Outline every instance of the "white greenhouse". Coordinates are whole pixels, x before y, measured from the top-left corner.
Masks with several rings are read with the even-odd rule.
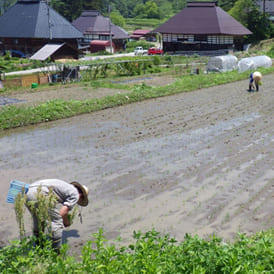
[[[231,71],[237,69],[238,60],[236,56],[232,55],[225,55],[221,56],[215,56],[210,58],[207,65],[207,71],[218,72],[224,72]]]
[[[264,56],[259,56],[244,58],[239,61],[238,66],[238,70],[239,72],[243,72],[249,70],[253,70],[259,67],[271,67],[272,65],[272,61],[270,57],[263,55]]]

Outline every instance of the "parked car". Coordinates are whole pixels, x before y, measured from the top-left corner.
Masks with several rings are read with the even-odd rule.
[[[164,51],[162,49],[153,47],[151,48],[149,48],[148,53],[148,55],[154,55],[158,54],[163,55],[164,53]]]
[[[144,49],[142,48],[144,47],[138,46],[140,47],[136,47],[134,51],[134,55],[144,55],[148,53],[148,51]]]

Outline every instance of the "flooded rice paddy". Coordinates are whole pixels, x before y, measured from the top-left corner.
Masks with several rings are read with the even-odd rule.
[[[198,234],[205,237],[213,233],[231,240],[238,231],[249,233],[273,227],[274,143],[274,104],[273,75],[267,75],[264,80],[260,93],[246,93],[247,80],[182,94],[156,99],[40,125],[2,132],[0,136],[0,166],[1,188],[0,235],[1,239],[8,240],[19,236],[12,205],[5,202],[10,180],[17,179],[28,183],[43,178],[58,178],[69,181],[76,180],[90,187],[90,205],[83,209],[83,225],[78,221],[66,230],[65,237],[70,244],[78,248],[95,232],[102,226],[108,239],[113,239],[120,235],[125,242],[129,242],[134,230],[146,231],[153,228],[164,233],[169,233],[181,241],[186,233]],[[27,230],[30,234],[30,219],[27,215]]]

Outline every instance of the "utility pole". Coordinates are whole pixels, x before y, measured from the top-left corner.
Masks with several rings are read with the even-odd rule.
[[[109,34],[110,48],[111,53],[113,53],[112,40],[111,26],[110,11],[110,5],[108,5],[108,10],[109,24]]]
[[[52,40],[52,27],[50,19],[50,8],[49,6],[50,0],[46,0],[47,8],[48,21],[49,33],[49,39]]]

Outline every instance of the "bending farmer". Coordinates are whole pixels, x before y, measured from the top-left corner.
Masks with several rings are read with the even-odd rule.
[[[249,90],[247,91],[253,91],[254,87],[254,85],[255,83],[256,91],[259,91],[259,85],[262,78],[262,74],[260,72],[256,71],[252,73],[251,72],[249,79],[250,79],[249,84]]]
[[[45,233],[45,224],[41,224],[41,215],[39,218],[39,210],[34,209],[40,206],[38,202],[40,196],[45,197],[54,196],[55,200],[54,206],[45,211],[47,212],[51,223],[51,230],[53,245],[54,248],[59,249],[61,245],[62,241],[62,234],[64,227],[67,227],[71,225],[71,222],[69,218],[69,211],[77,204],[81,206],[88,206],[88,189],[87,187],[76,182],[67,183],[67,182],[57,179],[45,179],[34,182],[30,185],[27,194],[27,206],[33,218],[33,233],[37,238],[41,232]]]

